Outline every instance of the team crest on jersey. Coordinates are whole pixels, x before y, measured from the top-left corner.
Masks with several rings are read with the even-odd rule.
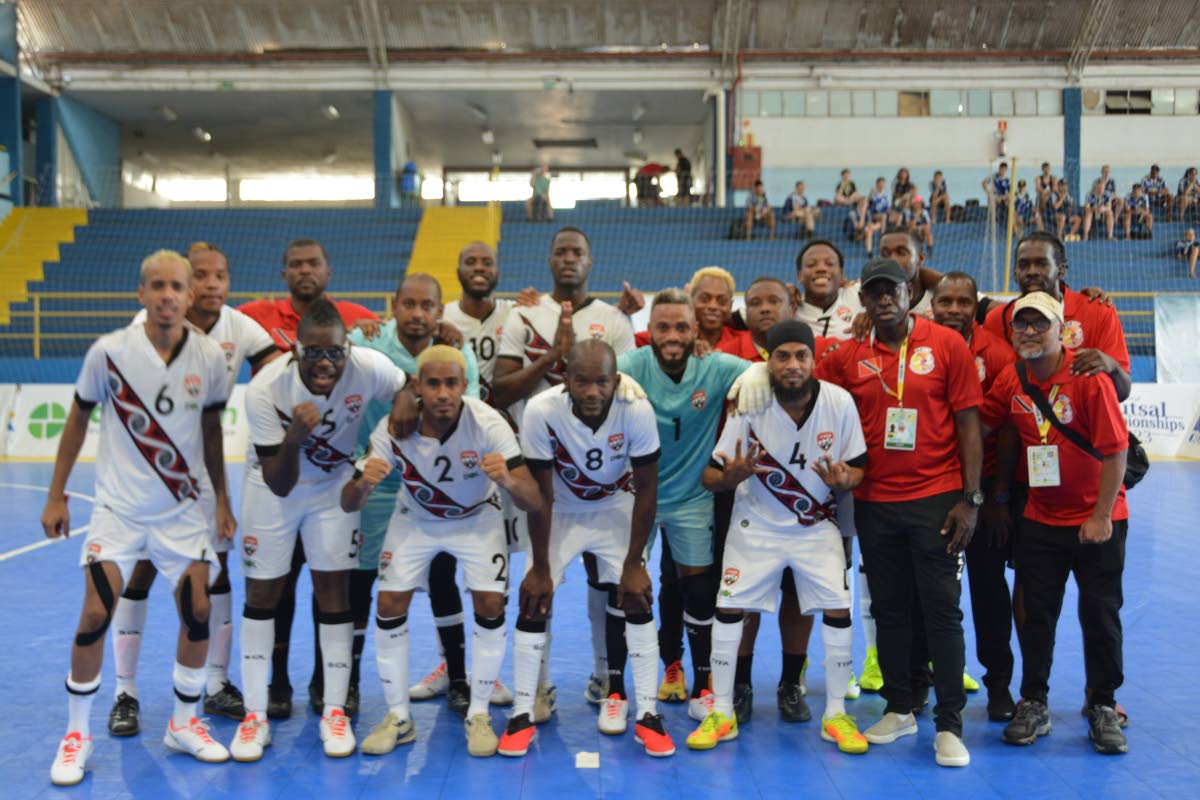
[[[691,397],[691,404],[697,409],[703,409],[707,401],[707,396],[705,390],[696,390]]]
[[[725,585],[730,586],[737,582],[740,577],[740,571],[733,567],[725,569],[722,580]]]
[[[1035,406],[1031,399],[1025,395],[1014,395],[1010,405],[1010,413],[1020,413],[1031,414],[1034,412]]]
[[[609,436],[608,439],[608,443],[611,449],[615,452],[619,452],[624,446],[625,438],[623,433],[617,433]]]
[[[877,357],[866,359],[858,361],[858,377],[862,378],[881,375],[882,371],[882,361]]]
[[[358,414],[361,410],[363,406],[363,400],[362,395],[354,394],[346,397],[344,402],[347,409],[350,414]]]
[[[198,398],[201,392],[201,386],[202,384],[200,376],[192,374],[184,377],[184,387],[187,394],[193,398]]]
[[[220,345],[224,353],[227,363],[230,363],[234,360],[236,352],[236,344],[233,342],[221,342]]]
[[[258,546],[258,542],[256,538],[252,536],[243,536],[243,552],[248,557],[252,557],[256,554]]]
[[[1084,333],[1082,324],[1077,320],[1067,320],[1063,328],[1063,340],[1065,345],[1070,349],[1074,349],[1078,348],[1083,344],[1084,338]]]
[[[909,368],[915,373],[921,375],[929,374],[935,368],[935,360],[931,348],[927,347],[917,347],[910,358]]]
[[[594,339],[603,339],[606,332],[606,327],[600,323],[593,323],[589,325],[589,334]]]
[[[981,356],[975,356],[975,363],[977,370],[978,377],[981,383],[986,380],[987,375],[986,362]]]
[[[386,571],[390,566],[392,558],[392,551],[384,551],[380,553],[379,562],[379,571]]]
[[[87,547],[87,553],[86,560],[88,564],[94,563],[100,556],[102,549],[100,542],[90,542]]]
[[[479,461],[478,452],[471,450],[470,450],[460,452],[461,463],[466,470],[474,470]]]
[[[1056,397],[1052,407],[1055,414],[1063,424],[1069,424],[1073,419],[1073,408],[1069,396],[1060,394]]]
[[[820,448],[825,451],[829,451],[833,445],[835,440],[834,433],[830,431],[818,433],[817,439],[817,443]]]
[[[839,306],[836,312],[837,316],[843,321],[848,323],[852,321],[853,317],[853,313],[851,308],[847,306]]]

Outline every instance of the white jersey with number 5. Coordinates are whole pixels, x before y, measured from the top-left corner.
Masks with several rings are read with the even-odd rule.
[[[313,403],[322,417],[300,448],[301,463],[298,483],[321,484],[330,480],[346,480],[351,469],[353,452],[366,407],[373,400],[389,403],[405,383],[404,373],[382,354],[364,347],[350,347],[344,372],[328,396],[313,395],[302,381],[295,355],[276,359],[262,369],[251,381],[246,395],[246,408],[250,431],[249,475],[253,480],[262,481],[258,454],[274,453],[281,447],[296,407],[307,402]]]
[[[254,369],[258,367],[261,360],[277,350],[273,339],[255,320],[234,308],[223,304],[217,320],[209,331],[205,332],[193,326],[194,330],[217,343],[223,352],[226,368],[227,393],[231,394],[237,382],[243,362],[248,359]],[[132,325],[144,324],[147,312],[143,308],[133,319]]]
[[[512,300],[497,298],[491,314],[482,321],[463,312],[458,300],[445,305],[443,318],[458,328],[472,348],[474,352],[479,373],[480,389],[480,398],[486,402],[491,403],[491,387],[503,329],[511,310],[515,305]]]
[[[534,396],[527,404],[521,430],[522,444],[528,463],[554,467],[554,512],[580,513],[610,509],[619,504],[632,503],[632,467],[656,462],[661,452],[654,409],[646,399],[640,399],[630,403],[615,401],[611,403],[607,416],[595,432],[573,413],[573,403],[565,387],[555,387]]]

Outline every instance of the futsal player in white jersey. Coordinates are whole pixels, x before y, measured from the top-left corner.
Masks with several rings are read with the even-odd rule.
[[[809,324],[815,336],[839,339],[852,338],[851,323],[864,310],[858,298],[858,288],[856,284],[845,285],[844,256],[832,242],[822,239],[808,241],[796,259],[797,280],[803,292],[803,300],[797,304],[794,318]]]
[[[41,523],[48,538],[67,536],[71,533],[65,486],[86,436],[90,411],[99,403],[102,407],[101,437],[96,465],[96,504],[79,560],[85,576],[85,596],[66,683],[69,699],[69,723],[50,772],[56,786],[80,783],[93,746],[88,717],[99,686],[104,637],[117,599],[137,560],[146,556],[173,586],[181,624],[173,676],[176,702],[163,742],[169,749],[211,762],[227,761],[230,753],[211,738],[195,712],[205,683],[204,663],[208,645],[209,585],[219,566],[201,498],[206,491],[214,494],[218,534],[230,539],[236,527],[226,493],[220,413],[227,399],[224,358],[218,345],[186,328],[183,319],[194,297],[190,264],[180,254],[163,250],[149,256],[142,262],[138,298],[148,313],[146,322],[105,335],[90,347],[75,387],[76,395],[63,431]],[[210,483],[200,480],[201,470],[209,472]]]
[[[650,756],[672,756],[675,748],[657,712],[659,646],[652,613],[653,603],[651,583],[644,564],[644,551],[654,524],[657,503],[659,440],[654,409],[646,399],[613,403],[619,380],[613,348],[599,340],[584,340],[569,351],[565,386],[548,389],[528,401],[522,423],[522,449],[552,515],[549,543],[531,526],[531,553],[521,591],[521,612],[514,636],[514,709],[498,751],[507,756],[524,756],[536,731],[531,716],[545,636],[545,616],[554,588],[562,582],[567,566],[585,550],[595,554],[600,580],[614,585],[608,613],[614,617],[624,614],[624,636],[608,636],[609,695],[602,705],[597,724],[602,733],[618,735],[626,731],[629,704],[622,684],[627,645],[632,668],[636,714],[635,737]]]
[[[710,749],[739,735],[733,708],[735,661],[742,631],[744,610],[775,611],[783,569],[792,568],[802,612],[823,611],[822,638],[825,650],[826,704],[820,735],[847,753],[864,753],[868,746],[843,706],[851,669],[852,635],[846,557],[836,519],[835,491],[848,492],[861,482],[866,461],[866,448],[856,407],[848,392],[813,378],[815,338],[807,323],[786,319],[768,331],[768,369],[774,397],[770,405],[761,411],[728,419],[701,481],[711,492],[736,489],[731,526],[725,547],[712,644],[713,710],[687,741],[691,749]]]
[[[230,748],[235,761],[258,761],[271,738],[267,720],[268,682],[276,613],[299,534],[311,572],[318,609],[318,634],[324,661],[323,710],[319,729],[326,756],[343,757],[355,751],[354,735],[344,710],[352,661],[353,622],[349,606],[349,572],[357,563],[359,514],[346,514],[340,507],[340,490],[353,471],[352,455],[367,405],[374,400],[394,402],[405,383],[404,374],[380,353],[348,344],[344,322],[331,301],[315,300],[299,324],[293,353],[266,366],[251,382],[245,402],[252,444],[242,502],[242,565],[247,584],[241,631],[242,673],[247,713]]]
[[[189,246],[186,255],[193,272],[194,300],[186,315],[186,323],[220,345],[224,355],[227,396],[231,395],[244,361],[256,369],[280,354],[271,337],[258,323],[225,303],[231,286],[228,259],[216,245],[199,241]],[[139,733],[139,706],[136,675],[147,612],[148,594],[157,573],[151,561],[143,559],[135,567],[113,615],[113,646],[116,687],[107,730],[117,737]],[[229,678],[228,669],[232,643],[232,596],[227,569],[227,556],[232,540],[219,535],[216,529],[215,496],[212,491],[201,491],[201,502],[212,527],[214,545],[221,568],[209,591],[211,610],[209,618],[210,639],[206,667],[207,676],[203,712],[239,720],[245,716],[242,694]],[[148,315],[143,308],[132,321],[133,326],[144,325]],[[200,473],[201,482],[207,482],[206,473]]]
[[[484,402],[464,396],[467,385],[465,360],[460,350],[435,344],[418,357],[415,390],[423,405],[417,430],[399,440],[390,434],[387,419],[381,420],[371,436],[369,450],[358,463],[354,477],[342,491],[342,508],[351,513],[360,509],[373,489],[394,470],[399,472],[404,487],[397,500],[380,557],[376,655],[388,708],[387,715],[362,744],[363,753],[384,754],[416,738],[409,711],[407,614],[414,590],[428,590],[429,566],[438,554],[446,551],[461,564],[474,601],[475,625],[472,647],[470,705],[465,716],[468,751],[472,756],[493,756],[498,744],[487,708],[504,656],[506,635],[504,614],[508,561],[499,489],[511,495],[517,507],[533,512],[544,531],[548,523],[540,491],[526,465],[512,428],[502,416]]]

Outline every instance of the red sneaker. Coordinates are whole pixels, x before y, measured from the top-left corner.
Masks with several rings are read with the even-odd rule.
[[[665,729],[660,715],[647,713],[635,724],[635,741],[644,746],[646,754],[653,757],[665,757],[673,755],[675,751],[674,743]]]
[[[528,714],[521,714],[510,719],[504,733],[500,738],[497,751],[500,755],[512,757],[522,757],[527,753],[536,733],[536,727],[532,722]]]

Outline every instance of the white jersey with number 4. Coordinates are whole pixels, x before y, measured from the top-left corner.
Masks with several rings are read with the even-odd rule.
[[[181,505],[197,502],[202,494],[205,468],[201,416],[205,409],[222,409],[227,399],[224,356],[217,344],[185,327],[183,338],[165,363],[147,335],[144,326],[130,326],[102,336],[89,349],[75,387],[76,397],[85,411],[97,404],[103,405],[97,463],[96,503],[128,519],[146,521],[176,513]]]
[[[480,398],[486,402],[491,402],[491,387],[503,329],[515,303],[508,299],[496,298],[491,314],[482,321],[462,311],[459,301],[450,302],[444,307],[443,318],[459,329],[474,351],[479,372],[480,388]]]
[[[793,533],[799,530],[836,517],[836,503],[833,492],[811,467],[826,455],[834,462],[860,460],[867,453],[859,416],[851,394],[839,387],[819,380],[806,417],[799,426],[774,398],[768,407],[758,413],[728,418],[714,452],[713,465],[721,466],[720,452],[733,459],[740,438],[742,455],[754,442],[762,447],[758,465],[767,469],[743,481],[736,490],[733,514],[734,525],[746,520],[748,528],[780,533]]]
[[[632,503],[632,468],[656,461],[661,453],[654,409],[647,400],[640,399],[630,403],[615,401],[611,403],[607,416],[595,432],[573,413],[573,403],[565,387],[555,387],[536,395],[528,402],[522,424],[522,443],[527,462],[552,466],[554,473],[554,512],[580,513],[610,509],[619,504]]]
[[[804,301],[795,313],[794,318],[809,325],[815,336],[846,340],[854,337],[849,329],[856,316],[864,310],[859,298],[860,285],[856,282],[852,285],[839,288],[833,304],[826,310]]]
[[[239,375],[243,362],[247,360],[256,368],[261,359],[277,349],[271,336],[252,318],[232,307],[223,304],[217,320],[211,329],[205,332],[192,325],[192,329],[206,336],[218,344],[225,356],[227,393],[231,394]],[[133,319],[132,325],[144,324],[147,312],[143,308]]]
[[[329,395],[313,395],[302,381],[296,357],[292,355],[272,361],[253,378],[247,390],[246,407],[250,431],[249,475],[261,483],[261,469],[257,453],[277,451],[282,444],[296,407],[307,402],[313,402],[322,418],[301,446],[299,483],[319,484],[336,479],[344,481],[351,470],[353,453],[365,410],[372,399],[391,404],[396,392],[404,387],[405,374],[382,354],[364,347],[351,347],[348,352],[345,370]]]
[[[434,521],[459,520],[484,512],[501,513],[500,489],[483,471],[481,463],[485,455],[498,452],[512,469],[524,463],[520,447],[510,426],[500,413],[480,400],[464,397],[462,411],[452,430],[444,440],[415,433],[403,439],[396,439],[390,435],[386,419],[382,419],[371,435],[369,452],[357,463],[361,471],[369,458],[381,458],[400,473],[403,486],[400,507],[414,518]]]

